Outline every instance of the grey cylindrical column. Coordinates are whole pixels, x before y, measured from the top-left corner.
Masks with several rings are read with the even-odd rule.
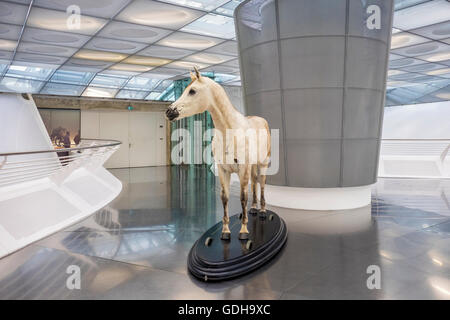
[[[282,186],[316,188],[327,188],[364,186],[376,183],[380,139],[386,83],[386,79],[392,23],[393,0],[250,0],[243,3],[237,8],[235,14],[241,62],[241,73],[244,91],[244,98],[248,114],[261,116],[267,119],[271,128],[280,130],[280,169],[277,175],[268,176],[268,184]]]

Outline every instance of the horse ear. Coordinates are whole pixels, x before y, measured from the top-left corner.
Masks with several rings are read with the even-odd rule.
[[[201,78],[201,74],[199,72],[198,68],[194,66],[195,75],[197,79],[200,79]]]
[[[197,78],[195,74],[191,71],[190,74],[191,80],[192,82],[196,80],[197,80]]]

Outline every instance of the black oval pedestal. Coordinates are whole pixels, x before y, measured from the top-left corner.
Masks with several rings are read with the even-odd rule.
[[[230,240],[221,240],[222,222],[217,223],[207,231],[198,239],[189,252],[188,261],[188,269],[194,276],[205,281],[217,281],[229,279],[237,277],[259,268],[266,263],[280,251],[287,239],[287,229],[284,221],[274,212],[267,210],[265,219],[262,219],[259,213],[247,215],[249,219],[248,224],[249,236],[248,240],[239,240],[239,233],[241,226],[240,214],[234,215],[230,217],[230,224],[231,236]]]

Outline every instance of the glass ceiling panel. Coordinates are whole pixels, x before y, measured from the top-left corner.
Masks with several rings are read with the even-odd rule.
[[[222,38],[228,39],[232,39],[235,35],[234,19],[226,16],[214,14],[207,14],[181,29],[181,31],[189,32],[194,33]]]
[[[6,64],[0,64],[0,75],[4,72],[7,66]]]
[[[395,105],[401,105],[414,103],[419,101],[423,97],[444,87],[450,83],[450,80],[443,80],[435,81],[431,83],[408,83],[403,86],[398,88],[394,88],[387,91],[387,98]]]
[[[105,88],[89,87],[83,92],[82,96],[94,97],[98,97],[113,98],[118,90],[119,89]]]
[[[122,87],[125,83],[127,81],[128,77],[124,76],[118,76],[110,75],[106,76],[106,75],[99,74],[91,81],[90,85],[95,86],[107,87],[112,88],[117,88]]]
[[[168,88],[173,82],[172,80],[163,80],[154,90],[154,91],[158,91],[161,92]]]
[[[245,0],[233,0],[216,9],[214,12],[217,13],[228,16],[233,17],[234,11],[239,4]]]
[[[144,99],[149,100],[159,100],[159,97],[163,94],[160,92],[152,92]]]
[[[149,91],[143,91],[125,90],[121,90],[115,97],[115,98],[128,99],[143,99],[147,96],[148,92]]]
[[[215,74],[215,80],[220,83],[222,83],[226,82],[231,81],[237,78],[238,77],[234,75],[222,74]]]
[[[444,0],[435,0],[433,1],[428,1],[421,4],[409,7],[395,12],[394,17],[393,23],[393,27],[400,29],[404,31],[422,27],[425,26],[434,24],[445,21],[450,20],[449,2]]]
[[[430,1],[431,0],[395,0],[395,4],[394,6],[395,10],[399,10],[422,3]]]
[[[207,11],[211,11],[229,1],[230,0],[160,0],[160,1],[173,4],[184,6]]]
[[[116,37],[111,32],[104,37],[135,41],[148,44],[157,42],[163,46],[152,45],[138,55],[175,60],[168,66],[154,68],[144,65],[128,64],[124,61],[111,67],[112,63],[97,61],[90,55],[87,59],[65,58],[16,52],[14,65],[9,68],[18,41],[0,40],[3,49],[0,53],[0,91],[26,92],[47,94],[135,99],[173,100],[173,79],[188,76],[186,72],[195,63],[214,74],[217,81],[229,85],[240,85],[238,59],[227,62],[204,60],[216,55],[219,59],[223,55],[237,56],[236,41],[224,41],[235,37],[233,12],[243,0],[162,0],[156,1],[138,0],[134,1],[120,0],[129,3],[116,20],[139,21],[137,25],[111,21],[106,27],[121,24]],[[444,43],[450,44],[448,29],[450,19],[449,2],[444,0],[396,0],[394,26],[387,96],[388,104],[403,104],[414,103],[433,98],[439,89],[440,98],[448,96],[448,83],[450,79],[450,54]],[[94,23],[75,33],[48,32],[55,27],[46,20],[62,17],[62,12],[44,9],[38,7],[32,9],[28,24],[38,24],[41,28],[39,34],[47,37],[48,43],[84,49],[82,45],[87,38],[77,34],[91,34],[105,23],[104,19],[83,16],[82,20]],[[171,34],[166,30],[141,25],[158,23],[176,31]],[[185,14],[180,22],[168,21],[171,14]],[[424,52],[425,47],[437,45],[439,49]],[[56,24],[65,30],[65,19]],[[123,51],[110,49],[123,58]],[[166,17],[160,13],[162,9],[170,11]],[[153,18],[162,16],[164,21],[155,22]],[[18,28],[23,19],[14,24]],[[81,50],[91,54],[100,52]],[[143,63],[142,58],[132,63]],[[180,27],[189,33],[177,31]],[[198,53],[205,48],[206,52]]]
[[[43,94],[59,95],[80,96],[85,88],[84,86],[72,85],[68,84],[56,83],[50,83],[50,82],[45,85],[45,87],[41,89],[40,93]]]
[[[38,67],[29,66],[15,65],[11,65],[8,70],[6,74],[6,76],[22,78],[28,79],[39,80],[47,80],[47,79],[54,70],[55,69],[46,69]]]
[[[2,77],[4,78],[0,82],[0,91],[7,92],[30,93],[38,93],[44,82],[35,80],[6,77]]]
[[[52,82],[58,82],[72,84],[81,85],[87,85],[94,75],[94,73],[90,72],[81,72],[61,69],[56,71],[53,75],[50,80]]]
[[[161,80],[159,79],[154,79],[143,77],[133,77],[126,85],[124,88],[129,89],[134,89],[145,90],[149,91],[153,89],[154,86],[158,84]]]

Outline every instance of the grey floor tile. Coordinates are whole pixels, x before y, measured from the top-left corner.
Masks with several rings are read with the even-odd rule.
[[[192,245],[202,233],[222,218],[219,181],[206,168],[160,167],[111,170],[123,183],[123,191],[114,201],[85,220],[0,260],[0,299],[295,299],[450,299],[449,267],[450,263],[450,209],[445,199],[450,198],[450,180],[380,179],[372,188],[372,205],[354,210],[325,211],[294,210],[270,207],[286,221],[289,233],[288,242],[279,255],[261,268],[243,277],[219,283],[203,282],[192,277],[186,270],[187,255]],[[81,274],[81,290],[70,290],[66,288],[67,268],[70,264],[80,266]],[[381,273],[381,289],[368,290],[366,282],[369,275],[366,268],[371,265],[379,266]],[[229,205],[231,214],[240,213],[239,186],[233,183]]]

